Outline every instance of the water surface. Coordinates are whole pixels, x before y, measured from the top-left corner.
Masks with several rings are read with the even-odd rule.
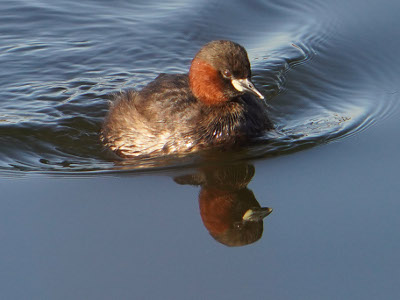
[[[0,290],[5,299],[86,299],[165,298],[178,299],[197,298],[350,299],[397,299],[400,274],[397,265],[400,250],[398,205],[399,94],[399,1],[260,1],[221,3],[217,1],[33,1],[11,0],[1,2],[0,38],[0,169],[2,197],[0,204],[0,237],[3,246],[0,252]],[[277,129],[264,135],[253,145],[234,152],[149,159],[130,162],[115,162],[103,151],[98,135],[111,93],[130,88],[140,89],[160,73],[186,73],[195,54],[202,45],[214,39],[232,39],[247,48],[252,66],[254,82],[266,97],[269,113]],[[201,212],[202,202],[223,203],[227,198],[241,205],[248,200],[251,206],[271,207],[274,211],[261,222],[263,235],[250,245],[232,248],[220,243]]]
[[[347,136],[359,131],[397,109],[393,96],[396,92],[396,71],[387,56],[386,49],[368,49],[359,35],[370,30],[372,20],[365,20],[360,16],[356,26],[352,24],[359,13],[351,16],[328,13],[330,6],[314,1],[312,14],[308,5],[276,2],[258,2],[234,5],[226,14],[224,5],[213,3],[171,3],[163,5],[154,1],[144,4],[124,2],[114,5],[107,2],[66,3],[52,4],[45,1],[13,1],[3,5],[8,17],[2,20],[3,37],[0,59],[4,70],[0,76],[2,81],[1,146],[2,157],[0,167],[5,170],[42,171],[99,171],[114,169],[114,165],[105,154],[98,140],[98,132],[108,106],[109,94],[128,88],[140,88],[162,72],[186,73],[193,56],[204,43],[217,38],[231,39],[243,44],[248,50],[252,63],[255,82],[266,96],[277,131],[266,135],[261,147],[254,150],[257,156],[293,151]],[[140,162],[135,162],[131,168],[144,168]],[[170,161],[169,165],[181,164],[179,159]],[[246,27],[241,24],[240,19],[246,19]],[[253,158],[253,152],[243,158]],[[17,21],[24,15],[24,22]],[[193,164],[195,160],[189,160],[187,164]],[[375,38],[381,38],[378,31]]]

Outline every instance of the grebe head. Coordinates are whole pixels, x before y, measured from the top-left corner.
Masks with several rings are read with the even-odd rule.
[[[239,96],[247,92],[251,93],[264,100],[264,98],[251,81],[251,73],[250,64],[246,50],[238,44],[230,41],[218,40],[209,43],[202,47],[193,60],[190,68],[189,75],[190,86],[193,93],[198,99],[209,105],[216,105],[222,103]]]

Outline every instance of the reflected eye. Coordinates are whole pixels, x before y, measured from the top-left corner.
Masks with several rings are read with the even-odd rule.
[[[241,222],[235,222],[233,225],[233,227],[237,230],[242,230],[242,229],[244,226],[245,225]]]
[[[223,76],[226,78],[231,78],[232,76],[231,72],[228,70],[224,70],[223,72]]]

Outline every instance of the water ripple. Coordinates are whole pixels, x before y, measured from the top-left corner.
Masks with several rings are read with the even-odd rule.
[[[116,9],[107,1],[93,1],[64,3],[44,1],[9,1],[15,5],[1,3],[5,16],[0,20],[2,39],[0,43],[1,84],[0,99],[2,103],[0,113],[0,171],[8,176],[10,171],[21,172],[53,172],[58,174],[136,171],[143,172],[179,168],[228,160],[244,160],[286,154],[354,135],[383,120],[399,113],[398,55],[382,46],[373,47],[360,38],[366,29],[381,46],[391,44],[380,39],[379,26],[372,27],[368,18],[357,18],[362,24],[354,24],[351,14],[341,15],[326,1],[266,1],[252,0],[248,2],[233,1],[229,6],[218,1],[175,1],[160,5],[161,1],[124,2]],[[187,72],[191,59],[201,45],[215,38],[232,39],[244,45],[248,50],[253,69],[255,83],[266,96],[271,117],[276,125],[276,130],[267,133],[253,145],[236,152],[220,154],[211,152],[188,155],[115,162],[103,149],[98,138],[100,127],[108,108],[109,94],[128,88],[141,88],[162,72],[180,73]]]

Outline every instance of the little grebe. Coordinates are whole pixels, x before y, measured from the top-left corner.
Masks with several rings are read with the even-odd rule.
[[[140,91],[129,90],[115,95],[101,132],[101,138],[105,146],[113,151],[121,157],[136,157],[142,155],[159,155],[190,152],[213,147],[231,147],[245,143],[251,138],[261,135],[265,131],[274,128],[267,115],[265,104],[257,98],[264,99],[261,93],[256,89],[251,81],[251,73],[250,64],[246,50],[238,44],[230,41],[219,40],[210,42],[201,48],[192,61],[189,74],[161,74]]]

